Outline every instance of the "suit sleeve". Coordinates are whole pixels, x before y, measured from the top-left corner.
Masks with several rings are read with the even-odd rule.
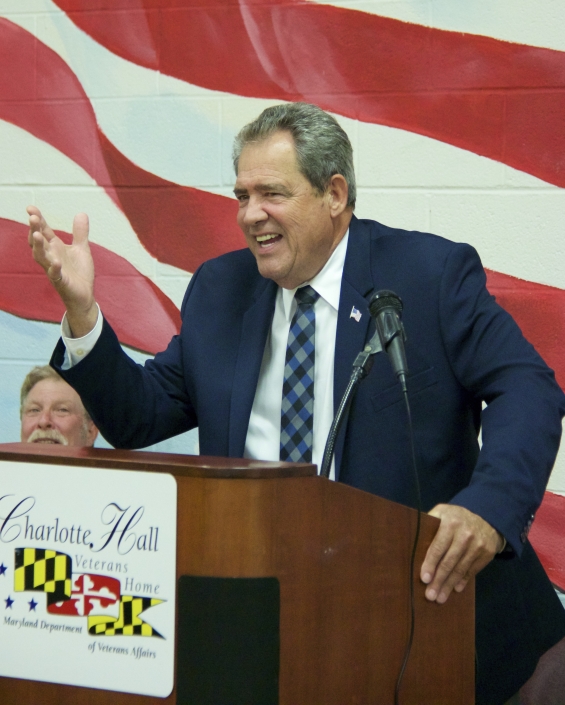
[[[554,375],[521,332],[511,316],[500,307],[486,289],[486,276],[477,253],[469,245],[459,245],[450,253],[442,279],[440,301],[440,318],[444,343],[455,375],[463,386],[484,402],[482,417],[482,448],[469,485],[452,498],[452,503],[463,506],[481,516],[501,533],[516,552],[520,553],[535,513],[540,504],[559,447],[562,417],[565,413],[565,397],[555,381]]]
[[[68,370],[63,370],[64,346],[62,339],[58,342],[50,364],[79,394],[86,408],[106,440],[116,448],[143,448],[181,433],[197,426],[197,418],[193,403],[188,392],[183,363],[182,335],[174,336],[165,351],[158,354],[143,365],[136,364],[123,350],[110,324],[104,319],[102,333],[92,351],[80,362]],[[192,278],[184,299],[181,315],[185,308],[197,278],[197,271]]]

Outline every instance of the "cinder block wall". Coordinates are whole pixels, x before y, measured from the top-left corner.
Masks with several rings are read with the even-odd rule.
[[[458,3],[448,0],[418,0],[252,5],[210,0],[206,5],[167,0],[144,3],[127,0],[0,0],[0,248],[0,405],[2,416],[0,442],[19,438],[18,389],[29,367],[46,362],[57,338],[60,307],[31,262],[25,243],[26,204],[37,203],[53,226],[69,233],[74,213],[85,210],[91,218],[91,239],[101,247],[98,286],[105,312],[139,360],[163,346],[179,321],[175,316],[191,273],[203,259],[244,244],[235,226],[230,150],[234,133],[265,106],[283,100],[311,100],[336,113],[354,144],[359,187],[357,214],[403,228],[426,230],[475,245],[491,275],[488,282],[565,384],[565,266],[564,249],[565,123],[565,4],[551,0],[511,0]],[[161,449],[192,453],[196,438],[193,434],[166,442]],[[565,452],[552,475],[549,489],[565,493]]]

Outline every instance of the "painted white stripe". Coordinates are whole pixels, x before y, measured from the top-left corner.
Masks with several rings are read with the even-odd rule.
[[[109,197],[103,189],[94,184],[90,176],[71,160],[50,145],[34,137],[29,133],[7,122],[0,121],[0,217],[27,224],[26,206],[33,203],[39,207],[52,227],[71,232],[73,217],[78,212],[87,212],[90,218],[90,239],[123,257],[140,272],[151,279],[179,306],[190,275],[176,268],[159,264],[142,246],[124,214]]]
[[[90,99],[98,122],[104,132],[117,148],[140,167],[172,182],[213,190],[222,186],[222,157],[230,153],[233,136],[243,122],[234,121],[231,109],[223,107],[224,100],[230,101],[230,95],[195,86],[138,66],[117,56],[89,37],[49,0],[43,0],[44,14],[38,15],[36,32],[39,39],[59,55],[74,72]],[[29,15],[12,14],[7,17],[29,31]],[[252,114],[257,115],[270,102],[258,100]]]
[[[564,235],[563,219],[565,191],[504,165],[426,137],[386,127],[338,117],[354,143],[359,189],[358,214],[400,227],[435,231],[451,239],[468,241],[478,249],[488,267],[526,279],[565,288],[565,275],[561,266]],[[131,64],[101,47],[80,30],[48,0],[42,0],[52,11],[38,18],[38,35],[70,63],[91,98],[101,127],[118,149],[137,165],[168,180],[225,195],[229,194],[234,180],[230,154],[233,137],[239,128],[273,101],[245,98],[206,90]],[[399,6],[418,7],[418,3],[394,3]]]
[[[378,220],[392,226],[433,232],[453,240],[467,242],[477,248],[486,267],[528,280],[565,288],[565,272],[563,266],[565,250],[565,191],[500,163],[425,137],[386,127],[365,124],[341,118],[341,123],[353,139],[359,188],[357,215]]]
[[[563,260],[563,191],[507,167],[417,135],[339,118],[354,142],[360,187],[358,214],[409,229],[433,229],[445,236],[469,241],[479,249],[487,266],[532,280],[564,287]],[[218,93],[162,76],[119,59],[85,35],[50,0],[0,0],[0,14],[34,32],[69,63],[93,102],[100,125],[119,150],[140,166],[171,181],[227,194],[234,180],[229,157],[234,132],[271,102]],[[156,262],[139,246],[128,222],[111,201],[80,168],[54,149],[11,125],[0,123],[0,216],[26,223],[25,205],[34,201],[44,205],[53,225],[68,230],[76,210],[88,210],[92,220],[93,240],[127,257],[145,275],[162,277],[184,281],[184,273]],[[470,4],[445,0],[339,0],[333,4],[442,29],[475,33],[521,43],[565,51],[565,5],[559,0],[478,0]],[[1,365],[13,358],[45,361],[52,344],[39,350],[33,346],[46,328],[57,328],[14,318],[0,312],[15,323],[0,326],[5,331]],[[565,488],[565,450],[553,474],[550,489]],[[16,323],[30,325],[22,341]],[[5,419],[17,416],[15,404]],[[15,440],[17,425],[12,434],[1,441]],[[4,389],[0,405],[8,396]],[[179,304],[179,297],[169,294]]]

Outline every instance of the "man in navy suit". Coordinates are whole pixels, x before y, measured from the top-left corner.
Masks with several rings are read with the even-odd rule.
[[[366,297],[375,289],[394,289],[404,300],[410,394],[424,509],[441,521],[420,571],[427,599],[442,603],[477,575],[477,704],[498,705],[508,700],[531,675],[541,654],[565,635],[565,615],[526,537],[542,495],[558,449],[565,402],[552,374],[512,320],[487,292],[481,263],[473,248],[427,234],[400,231],[354,217],[355,182],[350,141],[334,119],[313,105],[291,104],[267,109],[237,135],[234,151],[239,222],[249,248],[207,262],[194,274],[182,305],[183,328],[166,349],[142,369],[124,355],[110,326],[103,320],[93,295],[94,270],[88,248],[86,215],[75,217],[72,246],[63,245],[35,207],[30,207],[30,246],[66,305],[63,335],[50,363],[75,387],[104,436],[116,447],[143,447],[198,425],[202,454],[278,460],[281,447],[281,411],[286,345],[297,304],[294,292],[307,284],[314,292],[315,354],[312,434],[306,457],[319,464],[334,410],[346,386],[354,359],[372,332]],[[401,392],[386,358],[380,355],[359,390],[336,446],[335,479],[414,507],[415,501]],[[477,435],[482,425],[483,447],[479,450]]]

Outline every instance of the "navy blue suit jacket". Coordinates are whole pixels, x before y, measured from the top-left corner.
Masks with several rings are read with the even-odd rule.
[[[340,298],[335,355],[334,403],[337,407],[350,376],[352,362],[374,329],[365,299],[372,290],[392,289],[404,300],[404,323],[407,334],[408,384],[424,510],[450,500],[479,514],[505,536],[513,552],[495,559],[477,578],[477,703],[502,703],[529,677],[540,655],[565,634],[565,615],[526,538],[534,514],[541,501],[559,443],[565,399],[552,374],[508,314],[496,304],[485,288],[485,273],[474,249],[428,234],[395,230],[374,222],[352,218]],[[103,435],[116,447],[141,448],[198,425],[201,454],[241,458],[265,343],[272,320],[277,285],[259,275],[254,257],[245,249],[205,263],[193,276],[181,309],[183,328],[165,351],[141,368],[124,355],[108,323],[93,351],[73,369],[62,372],[63,348],[60,341],[51,362],[77,390]],[[337,480],[407,505],[415,506],[406,421],[401,392],[385,355],[380,354],[360,387],[336,446]],[[354,305],[362,314],[359,322],[349,316]],[[482,425],[483,448],[480,453],[477,435]]]

